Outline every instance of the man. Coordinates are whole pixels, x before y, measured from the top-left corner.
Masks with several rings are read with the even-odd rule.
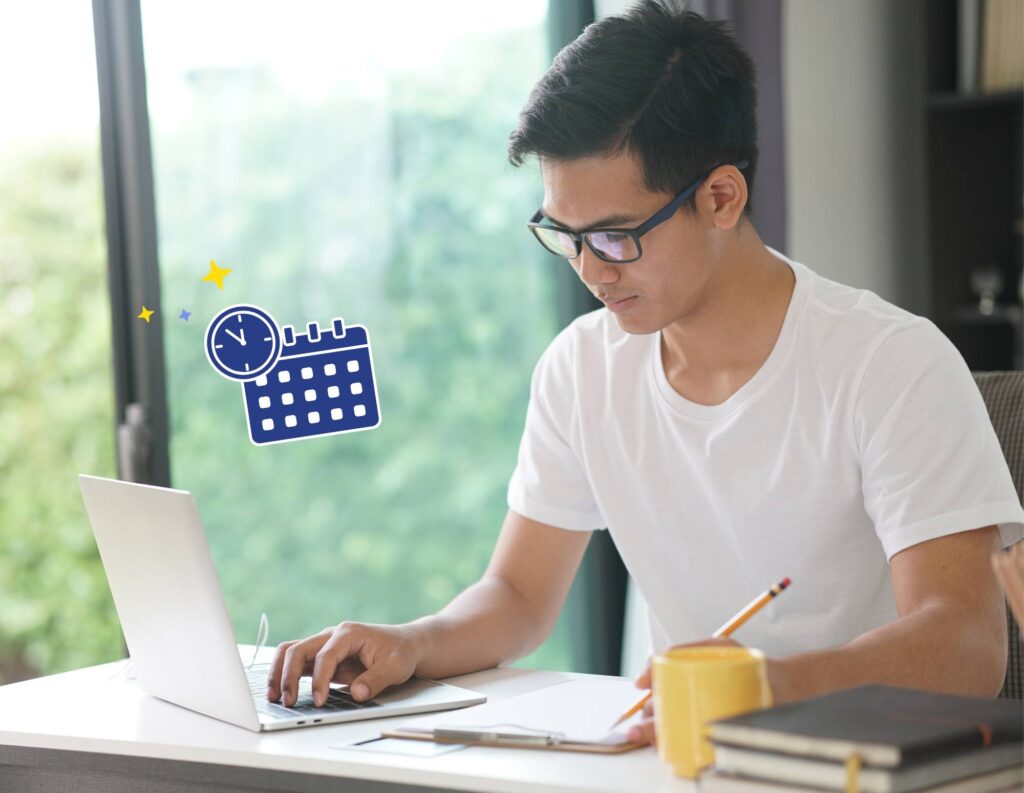
[[[268,683],[268,698],[292,704],[300,675],[311,675],[318,703],[332,681],[350,683],[354,698],[364,699],[413,675],[441,678],[513,661],[536,648],[552,630],[592,531],[607,527],[649,607],[655,650],[679,643],[700,643],[750,598],[787,575],[795,582],[785,595],[739,631],[744,643],[764,649],[776,703],[870,682],[993,696],[1001,689],[1007,656],[1003,602],[989,562],[990,553],[1024,536],[1024,516],[979,393],[962,358],[935,326],[866,292],[829,281],[763,245],[748,216],[757,160],[754,67],[722,24],[648,0],[625,15],[597,22],[561,53],[533,91],[509,142],[512,163],[538,156],[546,195],[530,229],[547,249],[564,257],[605,308],[581,317],[558,335],[538,363],[504,525],[485,575],[438,614],[396,627],[343,622],[309,638],[280,645]],[[653,722],[648,718],[631,737],[653,741]]]

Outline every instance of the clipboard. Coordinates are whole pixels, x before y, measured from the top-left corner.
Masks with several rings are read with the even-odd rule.
[[[610,729],[616,718],[638,695],[631,679],[590,675],[560,683],[529,693],[459,710],[414,719],[382,732],[385,737],[453,744],[606,754],[621,754],[643,746],[625,739],[630,726],[641,718],[639,714],[614,730]]]
[[[550,742],[546,740],[529,741],[517,736],[510,739],[499,734],[492,738],[481,734],[475,735],[469,731],[449,731],[445,734],[436,733],[431,734],[406,731],[397,728],[380,732],[382,737],[427,741],[438,743],[484,746],[503,748],[513,748],[605,754],[620,754],[642,747],[641,744],[629,742],[617,744],[593,744],[554,739]]]

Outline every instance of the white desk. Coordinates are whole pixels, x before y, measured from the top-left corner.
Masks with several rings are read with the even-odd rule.
[[[620,755],[596,755],[532,750],[471,747],[431,757],[376,753],[356,748],[330,748],[376,737],[384,724],[401,723],[406,717],[256,734],[147,696],[124,672],[124,661],[0,687],[0,792],[43,791],[165,792],[262,790],[371,793],[410,793],[422,790],[493,791],[505,793],[693,793],[700,785],[675,777],[650,747]],[[538,689],[572,676],[565,673],[502,668],[463,676],[451,682],[482,692],[494,700]]]

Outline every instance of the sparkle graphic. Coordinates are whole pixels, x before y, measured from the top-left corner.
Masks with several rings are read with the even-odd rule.
[[[154,310],[147,309],[143,304],[140,314],[136,317],[144,320],[149,324],[151,316],[155,313]]]
[[[229,268],[221,268],[217,266],[214,260],[210,260],[210,272],[200,280],[205,281],[209,281],[215,283],[219,289],[223,289],[223,281],[226,276],[233,271]]]
[[[190,317],[192,312],[182,309],[181,313],[179,314],[179,318],[185,321],[188,321]]]

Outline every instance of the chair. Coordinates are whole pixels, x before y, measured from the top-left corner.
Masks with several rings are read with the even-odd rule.
[[[1007,462],[1018,497],[1024,502],[1024,371],[975,372],[974,377],[983,397],[1001,447]],[[1024,699],[1024,652],[1022,648],[1019,628],[1007,604],[1006,613],[1008,632],[1008,660],[1006,676],[1000,697],[1015,699]]]

